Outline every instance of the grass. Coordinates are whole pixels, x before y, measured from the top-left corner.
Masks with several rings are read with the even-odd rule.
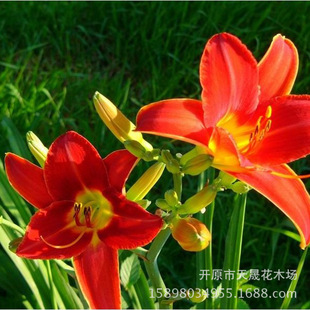
[[[0,139],[0,154],[11,151],[31,158],[23,140],[27,131],[32,130],[48,145],[59,135],[70,129],[77,130],[92,142],[99,150],[102,156],[122,146],[102,124],[92,104],[92,97],[96,89],[117,104],[132,121],[139,109],[145,104],[165,98],[180,97],[199,98],[201,90],[199,85],[198,68],[201,54],[206,41],[215,33],[227,31],[239,36],[259,60],[264,54],[273,36],[279,32],[294,41],[300,53],[300,70],[293,93],[310,93],[310,28],[306,13],[310,6],[307,2],[97,2],[85,2],[0,2]],[[251,191],[247,208],[241,269],[296,269],[302,253],[295,240],[267,228],[274,228],[295,231],[291,223],[270,203],[255,193]],[[39,269],[37,262],[18,261],[8,250],[4,243],[0,254],[0,308],[21,308],[54,307],[48,300],[51,287],[46,274],[40,274],[39,270],[48,270],[48,265]],[[160,267],[169,288],[194,287],[195,255],[180,250],[174,239],[169,239],[160,259]],[[216,202],[213,239],[214,245],[214,268],[222,268],[224,244],[231,212],[232,195],[224,192]],[[0,190],[0,214],[24,228],[32,209],[9,189],[2,175],[3,184]],[[291,307],[309,308],[310,300],[308,290],[310,270],[307,260],[297,290],[297,299],[292,301]],[[288,280],[255,281],[253,284],[274,291],[286,290],[290,284]],[[252,299],[247,301],[252,308],[277,308],[282,304],[280,299]],[[177,142],[149,137],[150,141],[161,147],[164,143],[176,152],[184,150],[184,145]],[[74,280],[53,262],[51,268],[62,274],[62,283],[69,283],[75,288]],[[185,195],[194,194],[197,184],[195,179],[185,178]],[[65,301],[65,307],[82,307],[75,289],[71,293],[72,299]],[[309,161],[305,159],[294,165],[299,173],[309,173]],[[167,189],[167,177],[157,185],[153,200]],[[37,271],[31,279],[24,273],[18,272],[15,264],[23,264],[19,267],[26,272],[24,264]],[[0,226],[13,239],[19,233]],[[44,284],[38,293],[32,281]],[[178,303],[176,307],[189,307],[189,303]],[[260,225],[266,228],[260,229],[252,225]]]

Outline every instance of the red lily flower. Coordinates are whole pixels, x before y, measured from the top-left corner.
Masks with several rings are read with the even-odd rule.
[[[92,308],[108,308],[113,309],[121,307],[118,259],[118,249],[130,249],[147,244],[154,238],[161,228],[162,224],[161,218],[146,211],[139,205],[126,199],[122,193],[124,184],[137,161],[135,157],[125,150],[115,151],[103,160],[90,142],[75,132],[68,132],[55,140],[48,152],[46,161],[43,169],[22,158],[10,153],[6,155],[5,161],[8,178],[11,184],[21,196],[34,206],[39,209],[32,218],[27,228],[26,233],[16,252],[19,257],[35,259],[57,259],[74,258],[74,265],[79,283],[86,298]]]
[[[214,158],[213,166],[234,176],[248,184],[269,199],[293,221],[301,236],[301,247],[303,248],[310,243],[310,199],[303,183],[286,164],[305,156],[310,153],[310,95],[288,95],[292,88],[298,69],[298,55],[294,43],[280,35],[275,36],[266,54],[258,64],[251,53],[238,38],[230,34],[224,33],[213,36],[207,43],[200,64],[200,80],[202,87],[202,100],[186,99],[173,99],[156,102],[141,109],[137,117],[137,131],[179,139],[196,145],[206,153],[211,154]]]

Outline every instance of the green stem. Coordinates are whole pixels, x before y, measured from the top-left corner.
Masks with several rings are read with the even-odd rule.
[[[166,290],[166,287],[158,268],[157,259],[160,253],[162,248],[169,237],[171,232],[168,226],[167,228],[161,231],[154,240],[146,256],[145,264],[146,270],[151,281],[152,285],[154,289],[154,295],[156,296],[162,293],[162,296],[158,298],[159,304],[160,309],[172,309],[171,305],[163,303],[164,299],[165,299],[164,295]]]
[[[246,200],[247,194],[237,194],[234,199],[233,210],[226,239],[224,265],[223,270],[224,272],[222,286],[224,296],[221,300],[221,304],[220,308],[225,309],[236,309],[237,307],[238,284],[237,277],[240,266],[241,251],[242,247],[242,242],[244,222],[246,205]]]
[[[140,276],[138,280],[134,285],[137,295],[141,305],[142,309],[155,309],[155,307],[154,300],[146,297],[150,296],[150,288],[146,277],[141,267],[140,268]]]
[[[212,238],[209,245],[204,251],[197,252],[196,257],[196,287],[206,289],[206,287],[210,293],[213,288],[212,273],[213,273],[212,254]],[[203,214],[200,212],[198,213],[197,218],[204,223],[205,223],[212,236],[212,229],[215,201],[213,201],[207,208],[206,212]],[[214,298],[208,298],[202,303],[197,304],[198,309],[214,309]],[[200,175],[198,187],[198,191],[202,189],[205,185],[205,171]],[[210,184],[213,181],[215,172],[213,168],[209,168],[208,172],[208,177]],[[208,275],[200,280],[201,270],[207,270]]]
[[[289,287],[285,298],[280,308],[281,309],[288,309],[294,292],[296,288],[301,272],[307,255],[308,247],[307,247],[304,252],[299,262],[296,273],[296,278],[292,280]]]
[[[180,173],[175,173],[177,174],[173,174],[174,190],[177,193],[179,201],[181,201],[182,191],[182,174]]]
[[[128,293],[132,301],[134,309],[142,309],[142,307],[138,296],[134,285],[133,285],[128,288]]]

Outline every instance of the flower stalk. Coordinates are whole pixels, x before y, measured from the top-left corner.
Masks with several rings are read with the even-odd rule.
[[[240,265],[244,223],[245,215],[247,194],[236,194],[234,199],[233,210],[228,230],[225,247],[225,254],[223,271],[230,270],[232,273],[232,277],[225,278],[222,283],[223,291],[225,295],[221,300],[221,305],[219,306],[223,309],[236,309],[237,305],[238,285],[237,276]],[[228,296],[227,292],[232,293]]]
[[[203,289],[208,288],[210,292],[213,288],[213,283],[211,275],[213,271],[212,254],[212,237],[209,244],[209,245],[205,250],[197,253],[196,256],[196,276],[197,274],[196,284],[197,288],[201,288]],[[205,213],[198,212],[196,217],[205,224],[208,228],[210,232],[211,236],[212,236],[213,219],[215,204],[215,200],[208,206],[208,207]],[[204,300],[204,302],[197,304],[197,308],[202,309],[214,309],[214,301],[211,295],[211,297]],[[205,182],[205,178],[206,172],[202,172],[199,178],[198,190],[201,190],[204,186]],[[208,270],[210,275],[210,276],[205,279],[200,280],[199,275],[201,270]],[[212,182],[214,178],[214,174],[215,172],[213,168],[208,169],[209,181]]]

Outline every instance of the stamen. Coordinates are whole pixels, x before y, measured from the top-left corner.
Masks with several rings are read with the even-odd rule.
[[[264,115],[260,116],[257,121],[256,124],[254,131],[250,134],[248,146],[241,151],[246,152],[251,152],[251,150],[259,144],[264,138],[266,134],[270,130],[272,121],[268,118],[270,118],[272,114],[272,110],[271,106],[268,106],[266,110]]]
[[[49,246],[54,248],[57,249],[63,249],[68,248],[74,245],[79,241],[80,241],[83,236],[84,235],[86,230],[84,230],[75,240],[68,244],[64,245],[54,245],[48,242],[44,239],[42,235],[40,236],[41,240]]]
[[[92,228],[91,221],[91,211],[92,211],[90,206],[86,207],[85,206],[84,213],[85,218],[86,222],[86,226],[89,228]]]
[[[81,208],[82,206],[82,204],[81,203],[77,203],[77,201],[74,205],[74,210],[75,212],[73,218],[74,216],[75,221],[77,226],[83,226],[79,219],[79,215],[78,217]]]
[[[266,112],[265,111],[265,116],[266,118],[270,118],[272,114],[272,107],[270,106],[268,106]]]
[[[268,132],[270,130],[272,121],[269,119],[267,122],[266,126],[265,127],[265,131]]]

